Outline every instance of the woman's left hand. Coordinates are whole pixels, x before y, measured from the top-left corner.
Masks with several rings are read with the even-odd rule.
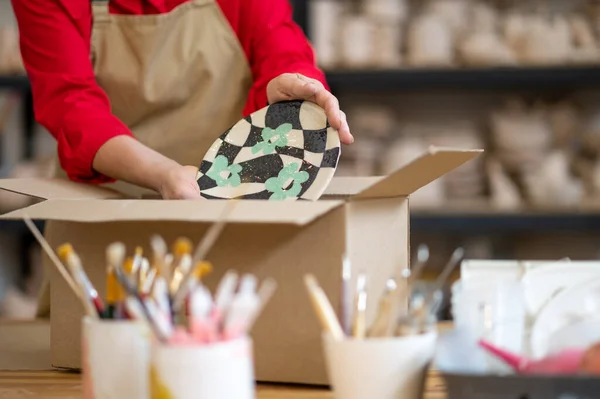
[[[317,104],[325,110],[329,122],[332,127],[338,131],[341,143],[350,144],[354,142],[354,138],[350,132],[345,113],[340,110],[339,102],[335,96],[325,89],[322,83],[314,79],[309,78],[300,74],[286,73],[271,80],[267,86],[267,96],[270,104],[282,101],[297,100],[305,100],[313,102]]]

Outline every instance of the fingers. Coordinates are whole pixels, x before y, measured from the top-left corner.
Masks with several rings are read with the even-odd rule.
[[[324,109],[328,120],[331,126],[338,131],[341,143],[348,144],[354,143],[354,139],[350,131],[345,114],[340,109],[339,101],[333,94],[326,90],[321,82],[304,76],[300,74],[292,74],[289,73],[281,75],[270,82],[267,88],[267,95],[270,103],[300,99],[311,101],[315,103]]]
[[[270,103],[274,103],[280,101],[284,101],[296,99],[307,99],[315,95],[319,88],[316,83],[308,79],[303,79],[297,74],[283,74],[271,82],[267,91]]]
[[[340,141],[344,144],[351,144],[354,142],[354,138],[350,132],[349,126],[347,121],[346,114],[342,111],[340,111],[341,115],[342,122],[340,128],[339,127],[338,132],[340,139]]]
[[[334,129],[338,130],[340,141],[344,144],[351,144],[354,142],[354,138],[350,132],[349,126],[347,121],[346,114],[340,110],[339,102],[335,96],[323,88],[315,96],[315,102],[325,110],[329,123]]]

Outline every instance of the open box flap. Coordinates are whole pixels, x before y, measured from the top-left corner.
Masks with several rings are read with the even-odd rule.
[[[213,222],[219,218],[228,202],[224,201],[190,200],[176,200],[172,201],[154,200],[118,199],[114,200],[96,199],[57,199],[46,201],[2,215],[0,219],[21,219],[26,215],[32,219],[81,222],[145,221]],[[256,200],[245,200],[238,202],[228,218],[231,223],[263,223],[304,225],[342,205],[344,201],[326,201],[310,202],[306,201],[284,202],[279,202]]]
[[[123,194],[117,191],[95,185],[78,183],[65,179],[35,178],[25,178],[21,179],[0,179],[0,189],[40,199],[97,199],[124,198]]]
[[[481,149],[457,149],[434,147],[432,145],[426,153],[403,167],[365,189],[353,197],[358,199],[373,198],[383,198],[404,196],[408,196],[424,186],[473,159],[484,151]]]
[[[384,178],[385,177],[334,177],[327,188],[323,195],[324,198],[342,196],[353,196],[371,187]]]

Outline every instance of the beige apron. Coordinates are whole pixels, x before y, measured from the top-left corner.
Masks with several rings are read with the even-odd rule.
[[[113,113],[130,128],[139,141],[181,164],[199,166],[203,156],[215,139],[242,117],[242,112],[252,81],[252,75],[241,45],[215,0],[192,0],[163,15],[109,15],[108,1],[92,2],[93,20],[91,56],[97,81],[110,99]],[[47,283],[40,299],[38,316],[49,315],[49,291]],[[50,239],[55,225],[51,222],[46,225],[45,235]],[[55,176],[66,177],[65,172],[58,166]]]

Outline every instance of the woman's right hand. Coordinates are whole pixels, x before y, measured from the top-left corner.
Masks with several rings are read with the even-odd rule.
[[[199,186],[196,179],[198,168],[191,166],[185,166],[177,165],[167,171],[164,176],[160,185],[159,191],[163,199],[171,200],[184,199],[201,199]]]
[[[164,199],[202,199],[196,177],[199,168],[192,166],[183,166],[141,143],[134,138],[126,135],[121,135],[108,140],[97,152],[95,156],[93,166],[95,170],[107,176],[158,192]]]

